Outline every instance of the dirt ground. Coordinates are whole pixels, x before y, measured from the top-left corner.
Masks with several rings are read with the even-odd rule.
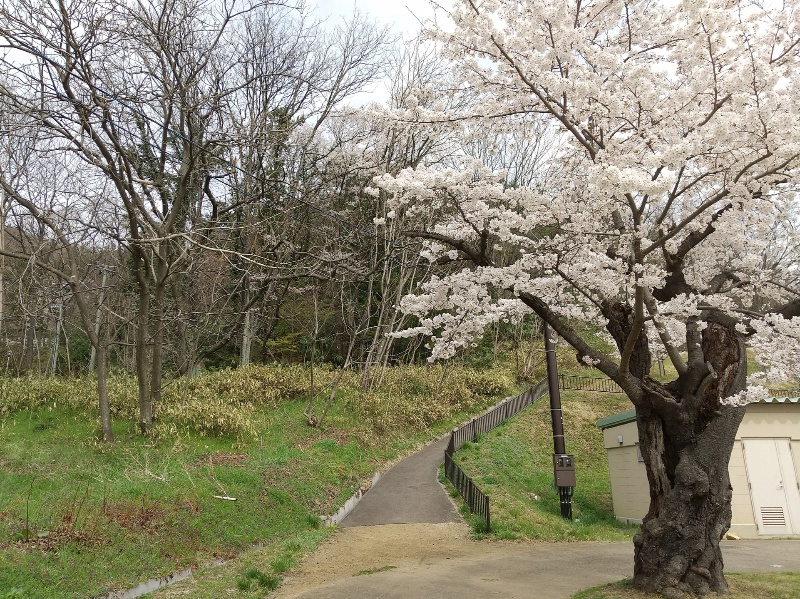
[[[281,599],[288,599],[331,582],[377,571],[410,566],[424,566],[449,559],[482,555],[511,550],[520,546],[515,543],[480,543],[470,540],[468,526],[463,523],[445,523],[441,524],[398,524],[344,528],[339,529],[291,572],[274,596]]]
[[[269,594],[270,599],[351,599],[355,597],[370,597],[386,599],[416,599],[420,597],[437,597],[441,599],[460,599],[466,596],[505,599],[565,599],[586,588],[615,581],[631,575],[634,546],[629,542],[532,543],[470,540],[468,527],[463,523],[440,524],[398,524],[341,528],[287,574],[279,590]],[[796,571],[800,565],[800,542],[788,540],[723,541],[726,569],[730,572],[761,572]],[[193,578],[156,593],[157,597],[229,596],[236,593],[235,586],[213,595],[199,593],[198,580]]]

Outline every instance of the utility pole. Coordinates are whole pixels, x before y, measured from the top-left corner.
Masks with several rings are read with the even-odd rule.
[[[240,355],[240,365],[245,366],[250,364],[253,333],[251,319],[251,309],[248,305],[250,301],[250,287],[251,283],[249,274],[245,273],[243,280],[242,298],[241,302],[243,307],[247,307],[244,316],[242,340]]]
[[[5,261],[5,257],[3,253],[5,250],[5,235],[6,197],[4,188],[0,188],[0,335],[4,335],[4,283]]]
[[[243,337],[240,360],[240,365],[245,366],[250,364],[252,341],[253,335],[251,321],[251,311],[249,308],[245,313],[243,328]]]
[[[255,299],[257,293],[264,294],[258,290],[264,283],[266,276],[262,274],[258,274],[252,275],[246,274],[243,278],[242,307],[247,307],[244,317],[241,352],[240,353],[240,365],[243,366],[250,364],[251,360],[252,346],[254,335],[254,331],[258,323],[258,319],[253,307],[249,304]]]
[[[50,307],[51,313],[57,314],[56,331],[51,349],[50,364],[50,372],[54,377],[57,373],[60,338],[63,328],[63,317],[65,305],[69,300],[71,295],[68,291],[70,286],[66,283],[61,283],[57,292],[58,303],[51,302]]]
[[[23,341],[22,359],[20,363],[19,371],[23,373],[29,373],[32,367],[35,348],[37,344],[36,333],[36,319],[33,314],[29,314],[26,320],[26,324]]]
[[[553,340],[553,331],[545,321],[543,327],[545,343],[546,358],[554,449],[553,460],[555,483],[559,493],[561,516],[566,519],[572,520],[572,507],[571,498],[576,482],[574,462],[574,456],[566,452],[558,377],[555,344]]]

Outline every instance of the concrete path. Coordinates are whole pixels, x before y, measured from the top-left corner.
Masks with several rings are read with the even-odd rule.
[[[277,598],[314,599],[335,599],[370,598],[393,599],[487,597],[553,599],[564,599],[585,588],[618,580],[632,575],[633,543],[539,543],[475,542],[437,478],[438,470],[448,438],[446,437],[398,463],[385,474],[341,523],[339,531],[301,566],[294,576],[288,578],[277,594]],[[724,541],[723,548],[726,572],[755,572],[800,571],[800,540]]]
[[[467,597],[485,597],[553,599],[565,599],[585,588],[615,581],[632,575],[633,547],[631,542],[611,543],[580,542],[576,543],[518,544],[486,543],[484,552],[463,557],[426,559],[418,563],[400,563],[393,569],[369,575],[343,577],[313,589],[278,595],[298,599],[350,599],[354,598],[409,599],[425,598],[460,599]],[[727,572],[768,572],[800,570],[800,541],[785,540],[781,541],[760,540],[723,542],[723,552]],[[376,535],[381,535],[381,527],[373,529]]]
[[[443,454],[449,439],[449,435],[427,446],[420,451],[400,461],[383,475],[338,526],[346,527],[393,524],[458,522],[462,519],[438,479],[438,467],[444,462]]]

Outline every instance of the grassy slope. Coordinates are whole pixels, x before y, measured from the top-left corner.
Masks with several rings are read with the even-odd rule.
[[[110,447],[97,442],[97,420],[74,407],[47,406],[12,413],[0,420],[0,597],[49,598],[90,597],[133,586],[146,579],[219,558],[229,558],[256,543],[268,542],[275,561],[268,576],[284,571],[294,558],[324,537],[317,516],[333,513],[372,473],[420,443],[445,432],[453,424],[497,400],[497,396],[475,396],[466,402],[452,396],[449,405],[421,413],[412,407],[432,395],[427,382],[441,378],[407,371],[388,378],[385,390],[359,401],[352,386],[337,403],[322,430],[306,425],[303,397],[245,409],[258,436],[234,437],[205,437],[165,422],[159,437],[145,439],[135,434],[131,423],[119,420],[114,426],[118,441]],[[257,589],[266,579],[257,576],[241,580]],[[219,499],[214,495],[236,497],[236,502]],[[414,384],[413,394],[405,385]]]
[[[548,398],[544,396],[537,404],[483,437],[477,444],[470,445],[456,454],[456,458],[462,467],[490,497],[493,537],[505,539],[569,540],[621,540],[631,538],[634,528],[619,524],[613,517],[607,460],[601,433],[595,424],[599,418],[630,408],[630,402],[621,394],[596,394],[562,391],[562,403],[567,451],[575,454],[577,483],[573,500],[573,523],[560,518],[559,498],[553,483],[552,460],[553,447]]]
[[[280,408],[281,426],[274,415],[262,415],[265,445],[216,439],[185,437],[181,440],[152,443],[119,430],[119,443],[109,448],[93,445],[91,429],[82,417],[56,411],[12,417],[5,423],[3,439],[4,473],[0,481],[0,503],[6,516],[4,538],[13,542],[0,549],[0,588],[22,588],[29,597],[86,597],[129,586],[151,576],[162,575],[216,557],[224,558],[259,540],[318,526],[312,515],[328,512],[369,474],[383,454],[360,455],[356,443],[332,441],[302,425],[301,407],[298,402]],[[27,503],[30,530],[26,536],[25,508]],[[236,502],[216,499],[215,495],[236,497]],[[25,537],[39,539],[34,543],[24,543]],[[42,429],[53,417],[57,423]],[[307,446],[300,449],[294,446],[301,441]]]

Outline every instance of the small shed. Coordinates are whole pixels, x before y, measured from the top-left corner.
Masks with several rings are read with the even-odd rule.
[[[729,472],[733,489],[731,531],[743,538],[766,536],[800,536],[800,397],[788,398],[773,398],[749,405],[738,431],[729,465]],[[644,464],[638,445],[638,434],[634,409],[598,420],[597,425],[603,432],[610,473],[614,514],[618,520],[640,524],[649,507],[649,491]]]

